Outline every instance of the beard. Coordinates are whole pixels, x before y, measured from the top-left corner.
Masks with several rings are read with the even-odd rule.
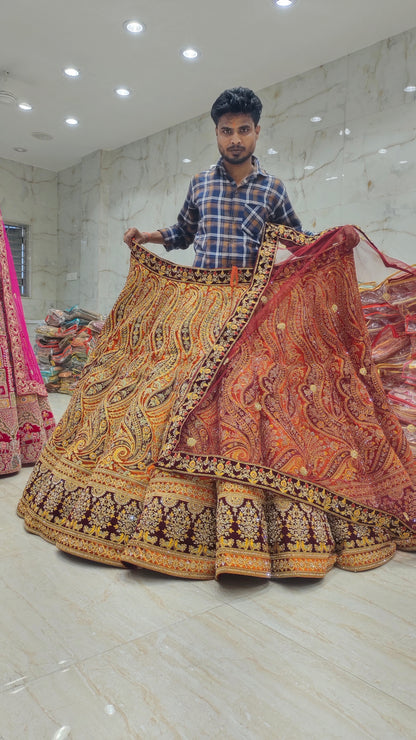
[[[225,151],[221,152],[223,159],[230,164],[237,165],[242,164],[249,160],[251,160],[252,156],[252,151],[248,152],[244,150],[240,152],[235,152],[235,154],[229,154]]]

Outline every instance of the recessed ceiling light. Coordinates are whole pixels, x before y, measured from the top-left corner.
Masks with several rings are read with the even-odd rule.
[[[70,126],[77,126],[79,123],[78,119],[77,119],[73,117],[69,117],[65,119],[66,124]]]
[[[306,165],[305,167],[304,165],[304,170],[309,171],[313,170],[316,167],[313,165]]]
[[[189,158],[183,158],[182,162],[185,163],[191,163],[192,160]]]
[[[310,121],[314,123],[322,121],[322,117],[318,116],[312,116],[310,119]]]
[[[64,74],[69,77],[75,78],[79,76],[80,74],[79,70],[77,68],[71,67],[69,67],[64,70]]]
[[[385,154],[387,153],[387,149],[383,148],[380,148],[378,151],[379,154]]]
[[[131,95],[131,90],[127,88],[120,87],[120,88],[115,89],[116,94],[121,97],[127,97]]]
[[[194,48],[191,47],[184,49],[180,52],[184,58],[189,61],[194,61],[198,58],[199,54],[199,52]]]
[[[276,6],[281,7],[289,7],[294,4],[295,0],[274,0]]]
[[[33,106],[30,104],[26,102],[21,102],[23,103],[19,103],[18,106],[21,110],[25,111],[29,111],[33,109]]]
[[[278,153],[278,151],[273,148],[269,148],[267,151],[267,154],[272,155],[274,155]]]
[[[128,32],[132,34],[138,34],[142,33],[145,29],[145,26],[140,22],[136,20],[128,20],[130,21],[125,21],[123,24],[123,28]]]
[[[416,85],[409,85],[404,88],[404,92],[415,92],[416,90]]]
[[[330,176],[325,178],[326,181],[330,181],[337,180],[338,178],[338,176]]]
[[[399,164],[400,163],[402,165],[407,164],[408,162],[408,160],[400,160]]]
[[[13,150],[20,153],[27,152],[27,149],[23,147],[14,147]]]

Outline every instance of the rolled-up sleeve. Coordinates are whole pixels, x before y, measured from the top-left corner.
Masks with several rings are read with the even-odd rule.
[[[193,199],[193,181],[191,181],[184,204],[178,216],[177,223],[170,227],[159,229],[163,239],[163,243],[168,252],[173,249],[185,249],[193,242],[198,226],[200,216],[198,208]]]

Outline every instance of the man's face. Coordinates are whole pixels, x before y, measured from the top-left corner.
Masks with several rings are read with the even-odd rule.
[[[234,114],[230,113],[222,116],[219,120],[216,129],[217,142],[219,151],[225,161],[235,165],[244,163],[251,158],[255,150],[257,140],[259,135],[260,129],[259,125],[255,126],[253,120],[250,115],[244,114]]]

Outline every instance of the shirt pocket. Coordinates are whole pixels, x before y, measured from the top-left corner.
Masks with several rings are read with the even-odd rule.
[[[242,230],[249,238],[258,243],[260,243],[262,234],[266,219],[266,209],[262,206],[253,206],[245,205],[243,213]]]

